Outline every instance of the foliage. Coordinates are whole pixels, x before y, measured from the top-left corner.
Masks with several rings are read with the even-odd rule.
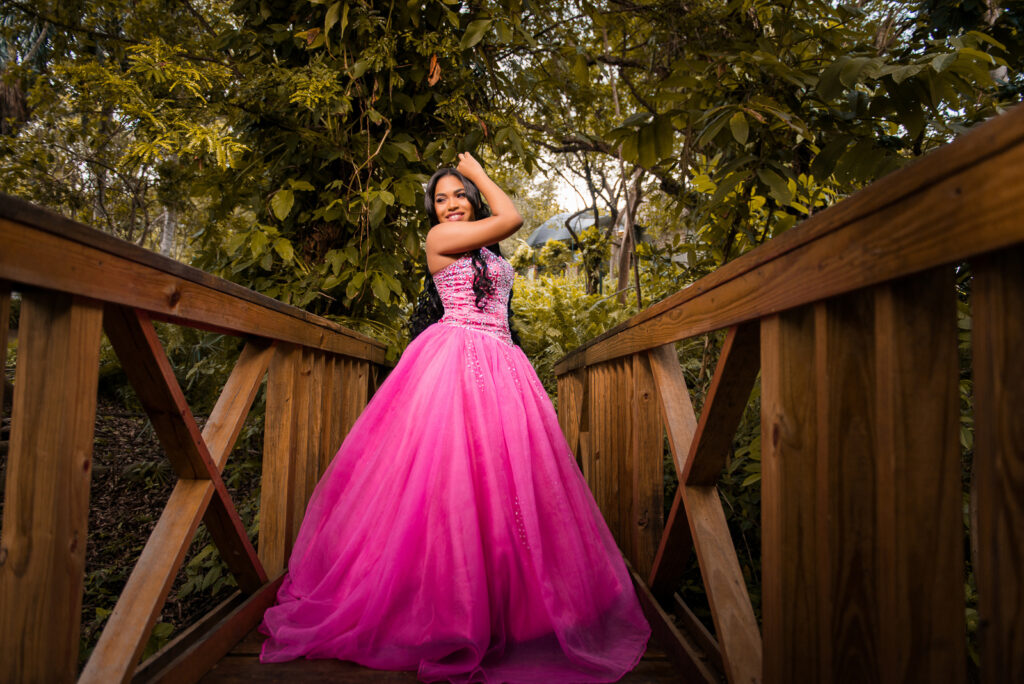
[[[537,259],[537,263],[545,272],[553,275],[557,275],[563,272],[566,266],[572,258],[572,253],[568,247],[563,241],[557,240],[550,240],[540,249]]]
[[[518,271],[522,271],[531,266],[536,265],[537,261],[537,256],[536,251],[524,242],[518,245],[515,251],[509,259],[510,264]]]
[[[627,315],[611,297],[585,293],[582,284],[578,279],[559,275],[543,275],[534,280],[516,279],[512,304],[515,312],[515,322],[521,341],[521,346],[530,359],[550,396],[557,394],[553,366],[561,357],[584,342],[625,319]]]

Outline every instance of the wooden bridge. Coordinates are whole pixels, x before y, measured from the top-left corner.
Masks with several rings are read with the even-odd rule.
[[[978,594],[981,681],[1024,682],[1024,418],[1024,241],[1024,108],[1018,107],[698,281],[568,355],[557,366],[561,426],[628,563],[654,634],[648,655],[624,681],[837,682],[966,682],[964,505],[961,480],[959,358],[954,265],[970,268],[971,354],[975,441],[971,543]],[[415,681],[414,673],[382,673],[341,663],[306,661],[270,667],[256,665],[256,626],[273,596],[311,489],[375,386],[384,359],[382,345],[340,326],[119,241],[10,197],[0,199],[0,321],[7,321],[11,290],[21,292],[22,303],[0,557],[0,681],[310,681]],[[84,670],[77,671],[86,528],[101,329],[106,332],[179,478],[176,486]],[[758,375],[762,430],[762,620],[755,618],[716,486]],[[139,658],[201,519],[238,582],[239,591],[142,664]],[[152,326],[153,319],[242,337],[247,341],[209,420],[199,431]],[[222,469],[265,375],[267,407],[258,544],[251,545],[222,480]],[[695,415],[673,343],[720,329],[728,332],[700,417]],[[674,592],[692,550],[696,553],[714,621],[711,635]],[[681,487],[663,521],[663,434],[667,433]]]

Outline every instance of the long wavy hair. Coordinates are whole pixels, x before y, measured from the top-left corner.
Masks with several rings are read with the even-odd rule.
[[[454,176],[462,182],[468,200],[473,209],[473,221],[491,216],[490,209],[483,201],[479,191],[475,184],[454,168],[444,167],[435,172],[428,182],[424,199],[425,208],[431,226],[436,225],[440,222],[437,215],[434,200],[437,183],[445,176]],[[432,276],[427,269],[421,292],[417,299],[409,324],[410,340],[414,339],[430,325],[440,320],[444,313],[444,307]],[[483,311],[485,305],[483,300],[494,292],[494,284],[488,273],[486,263],[480,250],[474,250],[470,253],[474,274],[472,285],[476,306]],[[511,320],[513,315],[510,292],[508,307],[508,315],[512,340],[517,346],[520,341],[516,330],[512,327]],[[486,247],[494,254],[502,256],[499,245],[495,243]]]

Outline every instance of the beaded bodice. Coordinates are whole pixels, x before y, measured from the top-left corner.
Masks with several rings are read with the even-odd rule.
[[[481,300],[482,309],[477,307],[472,285],[474,277],[474,271],[471,255],[465,255],[432,275],[445,310],[439,324],[475,329],[492,335],[512,346],[507,315],[507,307],[515,272],[509,262],[483,247],[481,252],[487,265],[487,271],[494,286],[492,293]]]

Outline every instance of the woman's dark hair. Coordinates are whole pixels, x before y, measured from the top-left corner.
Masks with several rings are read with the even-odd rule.
[[[426,187],[424,204],[431,227],[439,223],[434,200],[437,183],[445,176],[454,176],[462,182],[468,200],[473,209],[473,221],[491,216],[489,208],[483,201],[476,185],[453,167],[443,167],[433,174]],[[428,270],[425,276],[423,287],[410,318],[410,340],[414,339],[430,325],[441,319],[444,313],[444,308],[432,276]],[[474,250],[471,254],[474,276],[472,284],[476,307],[484,309],[483,299],[493,292],[494,285],[487,271],[486,263],[479,250]],[[508,308],[508,315],[513,342],[518,345],[520,341],[515,330],[511,326],[512,313],[510,292]],[[494,254],[502,256],[499,245],[495,243],[486,247]]]

